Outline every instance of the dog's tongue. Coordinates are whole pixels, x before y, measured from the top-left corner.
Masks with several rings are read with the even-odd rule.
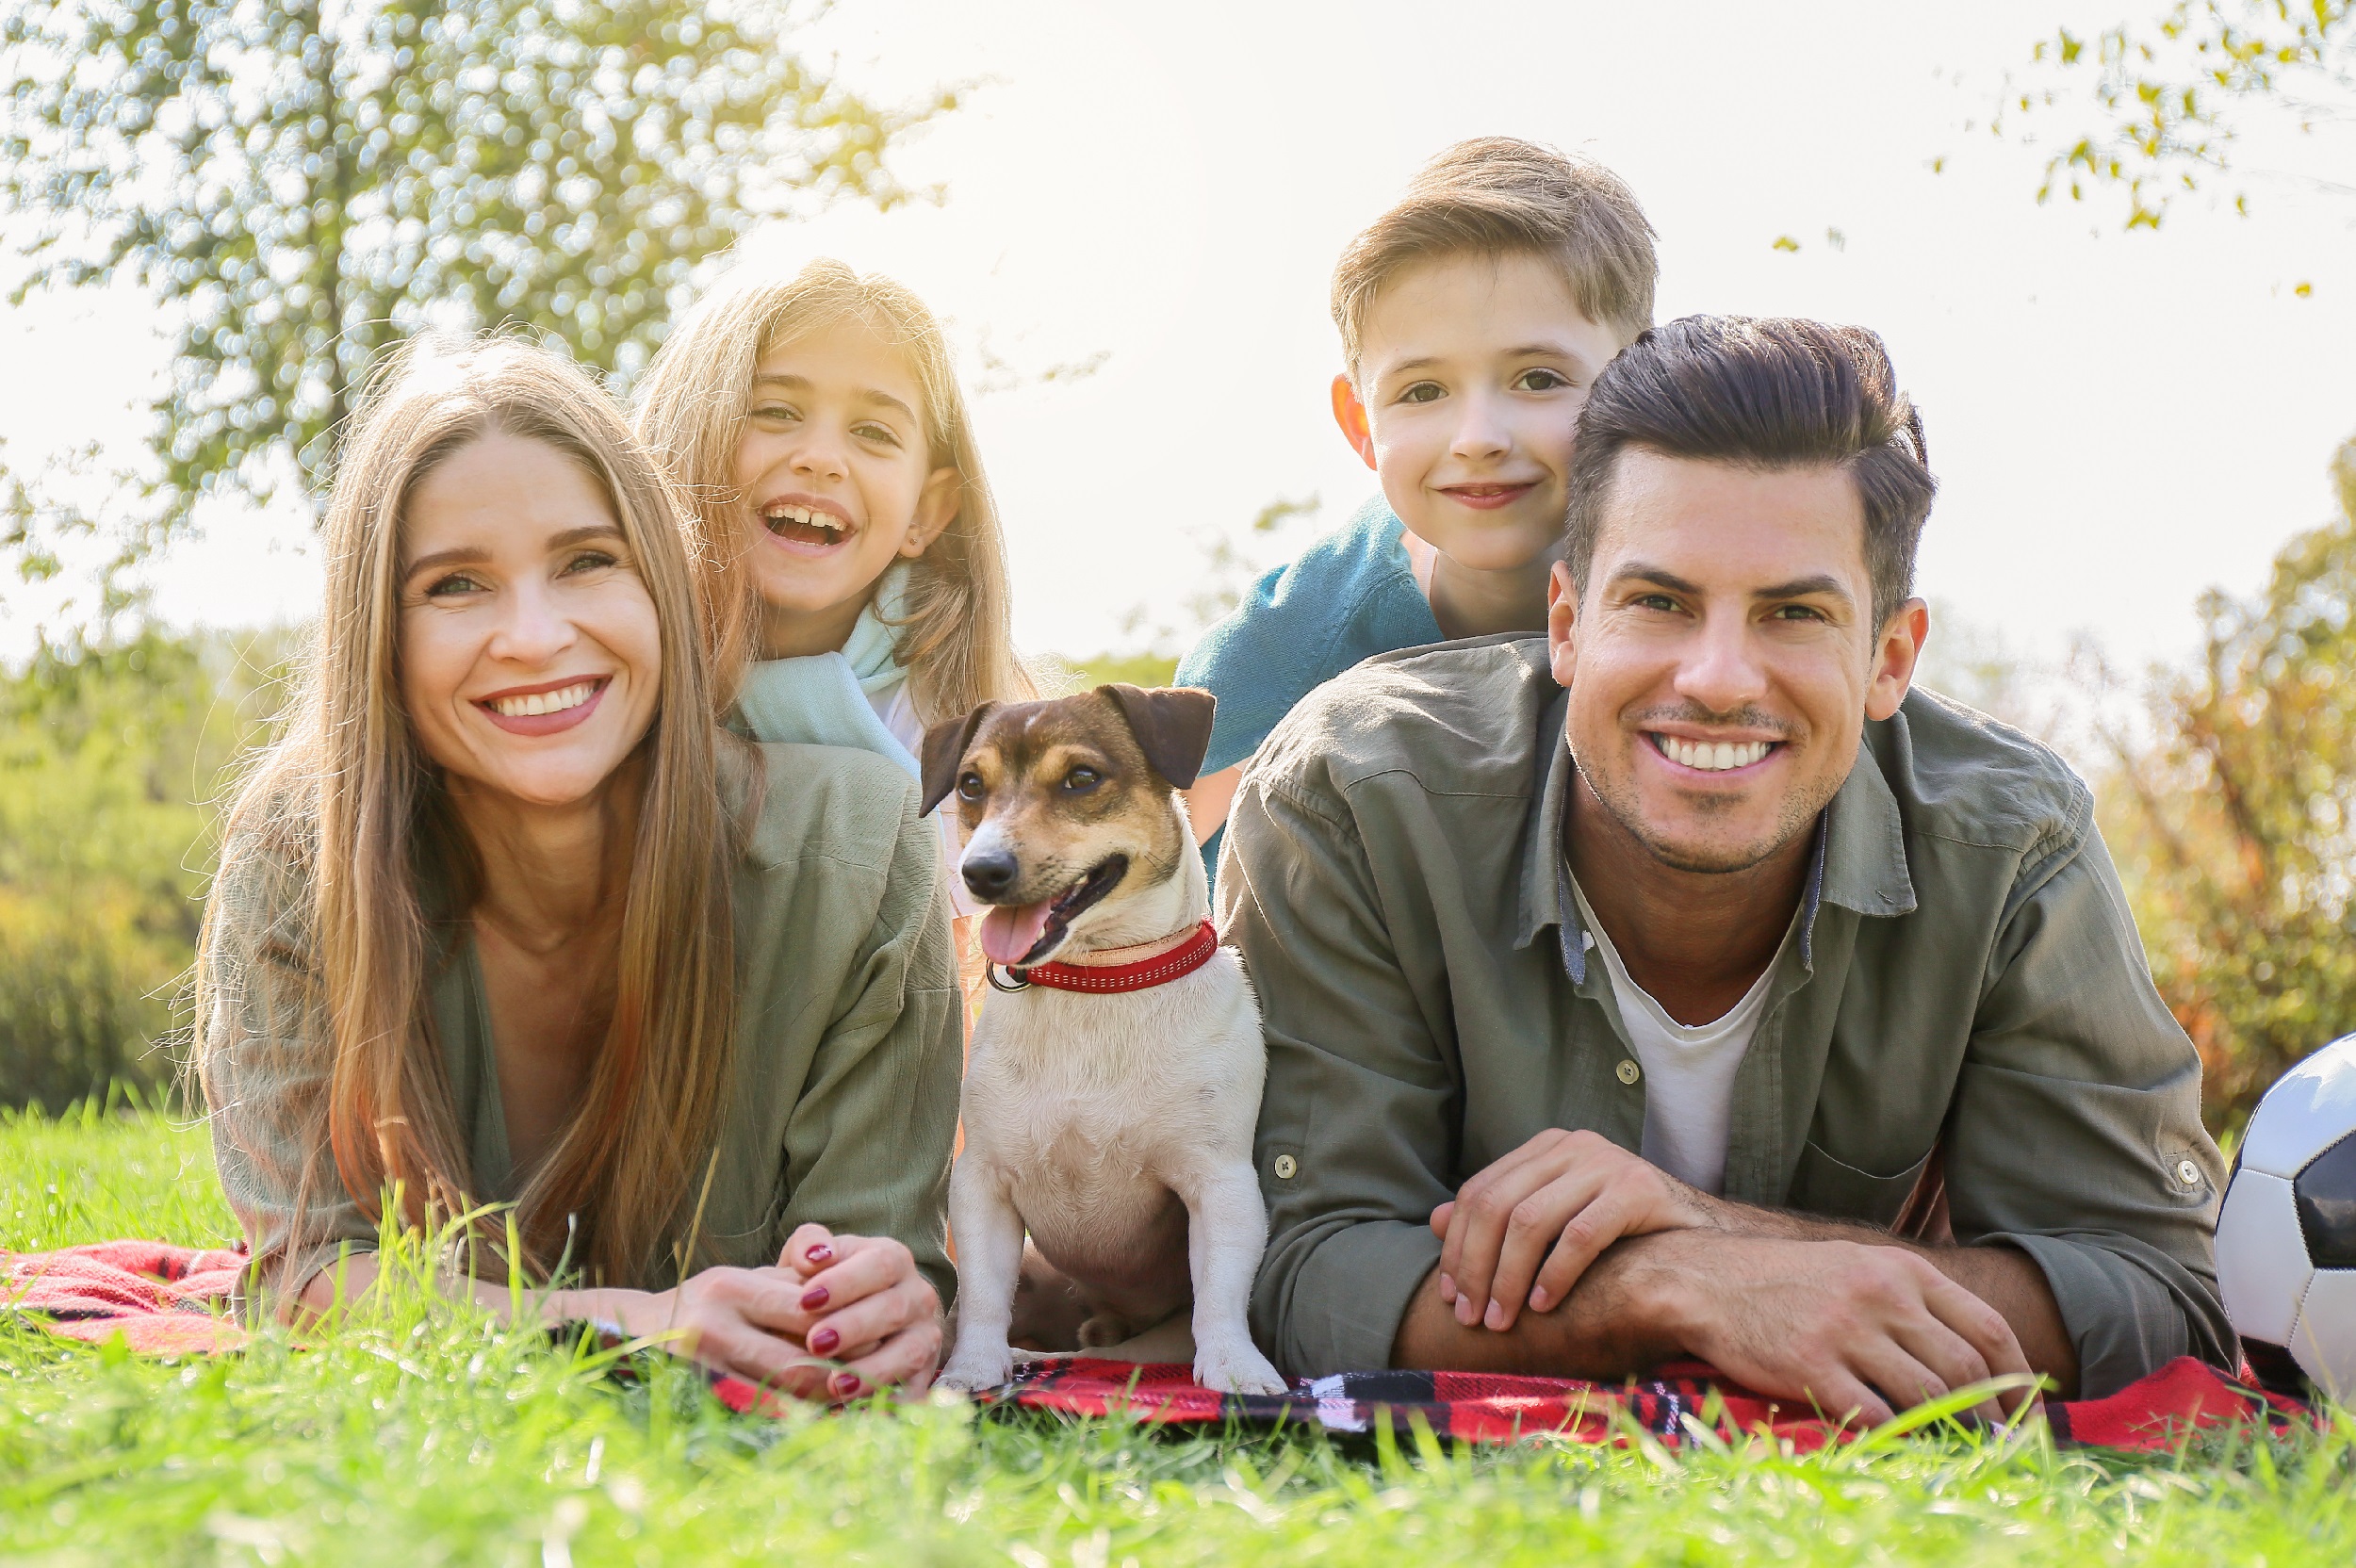
[[[1026,906],[990,907],[983,919],[980,933],[983,949],[990,961],[1010,966],[1022,960],[1039,940],[1048,920],[1051,906],[1048,901]]]

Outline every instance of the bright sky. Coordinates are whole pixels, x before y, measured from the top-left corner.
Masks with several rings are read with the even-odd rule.
[[[985,450],[1012,537],[1019,636],[1027,649],[1082,655],[1142,640],[1123,624],[1189,629],[1206,548],[1276,498],[1321,497],[1320,527],[1336,525],[1373,486],[1325,411],[1338,351],[1324,302],[1335,254],[1437,148],[1475,133],[1518,134],[1595,155],[1629,179],[1661,233],[1662,318],[1699,310],[1814,315],[1878,329],[1923,412],[1942,493],[1923,544],[1922,589],[2018,652],[2048,657],[2081,629],[2131,664],[2192,648],[2195,596],[2210,583],[2248,592],[2283,538],[2330,515],[2325,464],[2356,421],[2356,199],[2263,186],[2248,220],[2189,203],[2158,236],[2118,234],[2113,208],[2035,205],[2040,155],[1977,131],[2033,41],[2061,21],[2094,27],[2132,4],[1198,4],[1151,8],[1022,0],[843,0],[819,34],[852,83],[889,96],[956,79],[983,84],[900,155],[907,178],[948,187],[946,204],[881,215],[846,208],[762,242],[896,273],[950,318],[977,381],[982,345],[1021,372],[1105,355],[1093,376],[990,392],[977,406]],[[119,302],[0,318],[0,361],[35,370],[0,385],[0,430],[19,451],[68,433],[120,440],[118,403],[154,356],[142,313]],[[303,616],[317,589],[301,520],[222,514],[157,572],[162,608],[177,623],[234,624]],[[10,589],[0,655],[26,645],[39,598]]]

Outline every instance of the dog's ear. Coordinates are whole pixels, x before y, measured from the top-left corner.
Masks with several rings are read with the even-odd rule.
[[[987,701],[961,717],[943,720],[928,727],[924,740],[921,760],[922,801],[919,814],[929,816],[955,786],[959,764],[980,723],[996,704]]]
[[[1184,790],[1195,783],[1209,747],[1217,699],[1210,692],[1192,688],[1142,689],[1124,683],[1111,683],[1095,688],[1118,707],[1150,764],[1173,788]]]

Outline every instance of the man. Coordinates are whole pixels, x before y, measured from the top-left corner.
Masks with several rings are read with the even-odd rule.
[[[1692,318],[1647,334],[1602,372],[1581,416],[1564,560],[1554,568],[1546,637],[1480,639],[1376,659],[1321,688],[1274,733],[1239,792],[1219,889],[1228,939],[1241,947],[1262,1002],[1270,1057],[1256,1152],[1273,1225],[1253,1303],[1260,1340],[1296,1374],[1383,1364],[1611,1377],[1692,1355],[1759,1391],[1868,1420],[1990,1377],[2037,1371],[2066,1394],[2105,1394],[2180,1353],[2229,1361],[2211,1245],[2223,1164],[2200,1121],[2198,1057],[2157,997],[2083,783],[2050,750],[1909,684],[1929,624],[1910,580],[1933,491],[1917,420],[1873,335],[1802,321]]]

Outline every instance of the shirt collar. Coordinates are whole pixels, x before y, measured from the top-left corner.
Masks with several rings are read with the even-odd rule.
[[[1818,822],[1801,926],[1801,961],[1812,966],[1812,932],[1818,910],[1827,901],[1864,916],[1893,917],[1911,913],[1918,906],[1908,869],[1899,806],[1871,748],[1861,743],[1855,765]],[[1552,733],[1552,743],[1535,749],[1544,766],[1543,783],[1534,797],[1519,894],[1520,912],[1514,946],[1525,949],[1549,925],[1556,929],[1565,971],[1574,984],[1584,984],[1587,942],[1560,848],[1575,769],[1564,727],[1566,701],[1558,697],[1541,721]]]

